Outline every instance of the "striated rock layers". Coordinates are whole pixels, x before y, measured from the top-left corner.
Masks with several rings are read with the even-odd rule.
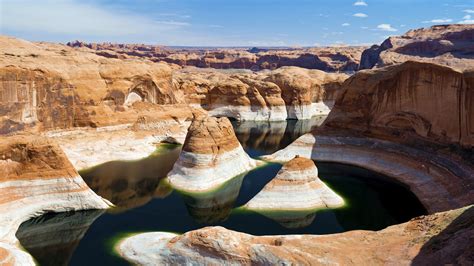
[[[472,68],[474,64],[474,25],[470,24],[454,25],[439,25],[428,28],[423,28],[409,31],[404,36],[394,36],[387,39],[380,45],[375,45],[365,50],[362,54],[360,65],[360,69],[367,69],[375,66],[379,67],[396,64],[411,60],[436,63],[461,69]]]
[[[266,157],[267,160],[287,161],[297,155],[317,160],[353,164],[387,175],[407,185],[430,212],[441,211],[457,208],[474,203],[474,168],[473,163],[474,127],[474,110],[473,71],[462,72],[446,67],[427,63],[407,62],[400,65],[359,72],[346,81],[341,96],[337,101],[334,108],[321,128],[316,129],[312,134],[306,134],[284,149]]]
[[[331,128],[348,129],[371,134],[375,136],[384,135],[407,141],[415,139],[420,139],[437,143],[458,145],[465,148],[472,148],[474,144],[474,69],[462,72],[446,67],[427,63],[407,62],[402,64],[381,69],[360,72],[348,79],[343,86],[342,96],[338,98],[335,107],[323,125]]]
[[[75,127],[98,127],[135,122],[140,117],[139,110],[152,110],[156,104],[175,104],[184,103],[181,96],[176,94],[172,86],[172,69],[166,64],[133,59],[125,60],[104,58],[89,51],[77,50],[64,45],[48,43],[33,43],[9,37],[0,36],[0,134],[5,134],[33,127],[39,131],[53,129]],[[144,102],[149,104],[134,107],[134,102]]]
[[[416,218],[406,223],[392,226],[377,232],[365,231],[361,230],[329,235],[311,235],[255,236],[228,230],[222,227],[209,227],[189,232],[179,236],[168,233],[149,233],[139,234],[125,239],[116,246],[117,251],[130,262],[141,265],[172,264],[200,264],[287,265],[293,264],[300,265],[322,264],[347,265],[415,265],[450,264],[469,265],[474,262],[473,257],[472,240],[474,236],[474,206]]]
[[[333,191],[318,178],[318,170],[313,161],[302,157],[297,156],[283,165],[276,177],[269,182],[255,197],[245,204],[244,208],[260,212],[283,211],[283,212],[302,211],[314,211],[325,208],[335,208],[344,205],[344,200]]]
[[[160,61],[175,64],[181,66],[191,66],[203,68],[230,69],[250,69],[254,70],[269,69],[274,69],[285,66],[294,66],[312,69],[317,69],[330,72],[353,71],[357,70],[361,54],[365,47],[331,47],[297,48],[264,49],[254,48],[250,49],[238,48],[201,48],[177,49],[169,47],[140,44],[87,43],[77,41],[66,44],[69,46],[84,49],[86,47],[95,50],[96,54],[102,56],[109,58],[145,58],[156,62]]]
[[[231,117],[239,120],[250,120],[279,121],[289,119],[308,119],[316,115],[327,115],[332,107],[343,82],[348,76],[344,74],[331,74],[316,70],[311,70],[294,67],[283,67],[270,72],[248,73],[242,72],[230,73],[184,70],[174,74],[175,85],[185,96],[186,101],[193,106],[200,106],[209,111],[210,115]]]
[[[110,204],[98,196],[89,188],[69,162],[64,154],[57,145],[45,140],[18,136],[19,137],[5,137],[0,140],[0,212],[0,260],[4,263],[11,263],[21,265],[34,265],[33,260],[30,255],[19,249],[15,233],[22,222],[46,212],[57,212],[90,209],[103,209],[108,208]]]
[[[172,170],[168,175],[168,179],[173,187],[181,191],[190,192],[203,192],[211,190],[220,186],[231,179],[239,175],[256,167],[258,163],[249,157],[245,152],[235,136],[232,125],[227,118],[217,118],[204,116],[196,118],[190,126],[180,155]]]

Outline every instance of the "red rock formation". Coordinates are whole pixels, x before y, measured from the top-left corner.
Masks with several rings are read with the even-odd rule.
[[[248,50],[240,48],[212,49],[197,48],[187,49],[175,49],[167,47],[138,44],[118,44],[104,43],[100,44],[94,43],[88,44],[76,41],[66,44],[72,47],[87,47],[96,51],[97,55],[116,58],[121,56],[145,58],[156,62],[161,61],[174,64],[181,66],[193,66],[203,68],[232,69],[250,69],[254,70],[267,69],[274,69],[285,66],[293,66],[311,69],[316,69],[333,72],[346,71],[353,71],[357,70],[362,51],[366,47],[334,47],[314,48],[256,49],[253,48]]]
[[[474,71],[461,72],[447,67],[427,63],[407,62],[400,65],[373,70],[359,72],[347,80],[343,87],[343,92],[336,102],[335,106],[325,123],[326,127],[354,130],[375,136],[379,134],[386,135],[412,142],[416,139],[428,140],[440,144],[453,144],[472,149],[474,145]]]
[[[375,66],[379,67],[401,63],[410,60],[429,62],[435,63],[462,69],[471,68],[474,64],[474,25],[470,24],[459,25],[455,24],[451,25],[440,25],[408,31],[405,35],[390,37],[383,42],[380,46],[373,46],[363,52],[360,65],[360,69],[367,69]]]

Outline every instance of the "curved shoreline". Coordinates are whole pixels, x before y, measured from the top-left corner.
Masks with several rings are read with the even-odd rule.
[[[474,203],[474,169],[467,164],[460,161],[455,158],[409,147],[405,145],[387,141],[369,138],[355,137],[323,136],[316,136],[312,134],[305,134],[287,147],[271,155],[263,156],[264,160],[279,162],[287,161],[298,155],[315,160],[340,163],[358,166],[377,172],[394,179],[408,186],[411,191],[415,194],[430,213],[449,210],[465,206]]]

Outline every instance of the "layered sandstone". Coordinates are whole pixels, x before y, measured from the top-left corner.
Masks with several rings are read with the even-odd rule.
[[[325,126],[332,128],[353,130],[375,136],[380,135],[389,136],[407,141],[420,139],[446,145],[456,145],[466,148],[473,148],[474,141],[474,70],[461,71],[435,64],[414,62],[409,61],[399,65],[378,69],[359,72],[347,80],[343,86],[341,95],[338,99],[333,110],[325,122]]]
[[[258,163],[249,157],[245,152],[235,136],[232,125],[227,118],[217,118],[205,116],[194,119],[190,126],[180,155],[171,172],[169,173],[168,178],[172,186],[178,190],[192,192],[202,192],[211,190],[223,184],[233,178],[256,167]]]
[[[281,265],[300,264],[381,265],[413,265],[450,264],[469,265],[473,263],[472,239],[474,235],[474,206],[463,208],[416,218],[406,223],[392,226],[377,232],[367,231],[354,231],[329,235],[311,235],[255,236],[228,230],[222,227],[208,227],[180,235],[176,235],[168,233],[149,233],[139,234],[125,239],[117,244],[116,249],[124,258],[133,263],[141,265],[164,264],[242,264],[246,265],[259,264]]]
[[[353,164],[387,175],[407,185],[430,212],[448,210],[474,203],[474,167],[472,163],[473,131],[471,122],[474,117],[472,81],[473,71],[459,71],[446,67],[427,63],[407,62],[400,65],[359,72],[345,82],[342,93],[324,124],[312,133],[304,135],[286,148],[265,158],[269,160],[287,161],[297,155],[317,160]]]
[[[440,25],[408,31],[407,33],[401,36],[395,36],[387,38],[380,46],[375,45],[363,52],[360,64],[360,69],[365,69],[375,67],[380,67],[402,63],[411,60],[435,63],[461,69],[471,68],[474,64],[474,24],[453,24],[451,25]]]
[[[105,209],[112,205],[95,194],[85,183],[67,159],[65,155],[57,145],[49,141],[39,138],[16,136],[18,137],[5,137],[0,140],[0,214],[0,246],[5,252],[0,256],[1,260],[6,259],[15,264],[34,265],[31,256],[19,249],[15,233],[22,222],[46,212],[59,212],[90,209]]]
[[[353,71],[357,70],[361,54],[365,47],[331,47],[297,48],[265,49],[254,48],[250,49],[238,48],[189,48],[177,49],[169,47],[140,44],[87,43],[76,41],[68,43],[68,46],[85,49],[86,47],[95,51],[98,55],[110,58],[143,58],[157,62],[161,61],[174,64],[181,66],[191,66],[203,68],[230,69],[250,69],[255,70],[270,69],[274,69],[285,66],[294,66],[311,69],[317,69],[332,72]]]
[[[245,204],[244,208],[259,212],[265,212],[280,211],[284,212],[301,211],[314,211],[325,208],[336,208],[344,205],[344,200],[320,180],[318,176],[318,169],[312,160],[302,157],[297,156],[283,165],[276,177],[271,180],[255,197]]]
[[[115,125],[121,123],[133,123],[136,119],[134,108],[134,102],[145,102],[154,105],[158,104],[162,105],[183,103],[182,96],[176,94],[172,85],[172,69],[166,64],[133,59],[126,60],[105,58],[89,51],[77,50],[64,45],[48,43],[34,43],[0,35],[0,133],[4,134],[30,128],[40,131],[76,127],[97,127]],[[138,111],[143,110],[138,107]]]
[[[273,71],[253,73],[241,72],[216,72],[190,70],[186,69],[174,74],[175,85],[184,95],[187,103],[208,110],[211,115],[232,117],[238,120],[249,121],[280,121],[288,119],[308,119],[317,115],[327,115],[330,111],[344,81],[348,76],[344,74],[331,74],[316,70],[311,70],[295,67],[283,67]]]

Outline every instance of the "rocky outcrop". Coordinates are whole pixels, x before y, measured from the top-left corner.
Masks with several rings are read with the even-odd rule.
[[[85,47],[95,50],[96,54],[109,58],[131,58],[135,57],[148,59],[156,62],[160,61],[175,64],[181,66],[192,66],[202,68],[231,69],[250,69],[255,70],[270,69],[274,69],[285,66],[294,66],[311,69],[317,69],[332,72],[355,71],[358,67],[361,54],[365,47],[333,47],[299,48],[273,49],[263,49],[253,48],[248,50],[240,48],[215,48],[209,49],[201,48],[177,49],[169,47],[138,44],[87,43],[76,41],[67,44],[68,46],[85,49]]]
[[[174,74],[175,85],[185,96],[186,101],[193,106],[200,106],[209,111],[210,115],[231,117],[238,120],[267,121],[281,121],[287,119],[308,119],[316,115],[327,115],[331,108],[347,75],[343,74],[330,74],[316,70],[310,70],[294,67],[284,67],[270,72],[256,73],[224,73],[204,71],[194,71],[184,70]]]
[[[280,211],[284,212],[301,211],[314,211],[325,208],[336,208],[344,205],[344,200],[321,181],[318,176],[318,170],[313,161],[296,155],[293,159],[283,165],[276,177],[269,182],[255,197],[245,204],[244,208],[259,212],[271,212]]]
[[[420,139],[446,145],[456,145],[471,149],[474,145],[474,81],[474,70],[463,72],[446,67],[427,63],[407,62],[402,64],[381,69],[360,72],[348,79],[343,86],[341,98],[339,97],[333,110],[326,120],[324,125],[331,128],[354,130],[375,136],[379,135],[406,140],[416,140]]]
[[[32,258],[26,253],[18,248],[15,233],[22,222],[46,212],[58,212],[89,209],[105,209],[112,205],[98,196],[89,188],[69,162],[59,147],[50,141],[31,137],[17,136],[19,137],[5,137],[0,140],[0,214],[0,248],[5,251],[0,257],[0,261],[6,258],[12,263],[25,265],[34,264]]]
[[[378,232],[366,231],[354,231],[331,235],[267,236],[255,236],[228,230],[222,227],[208,227],[177,236],[169,233],[149,233],[139,234],[125,239],[117,244],[116,249],[124,258],[133,263],[141,265],[162,264],[269,264],[273,265],[290,264],[309,264],[374,265],[412,265],[451,264],[468,265],[473,263],[472,239],[474,235],[474,207],[470,206],[460,209],[416,218],[406,223],[392,226]]]
[[[227,118],[217,118],[204,116],[194,120],[189,128],[181,153],[171,172],[167,175],[172,186],[178,190],[192,192],[203,192],[211,190],[218,187],[233,178],[256,167],[258,163],[249,157],[245,152],[235,136],[231,123]]]
[[[389,176],[407,185],[430,212],[448,210],[474,203],[474,167],[472,163],[473,136],[470,122],[474,116],[471,102],[474,98],[472,91],[472,72],[460,72],[447,67],[427,63],[407,62],[400,65],[360,72],[348,79],[344,85],[342,93],[324,124],[311,134],[306,134],[284,149],[266,157],[267,160],[287,161],[297,155],[317,160],[351,164],[369,169]]]
[[[108,59],[86,50],[77,50],[64,45],[47,43],[33,43],[0,35],[0,133],[5,134],[34,127],[37,131],[75,127],[97,127],[115,125],[119,123],[132,123],[137,119],[134,114],[139,107],[134,111],[134,103],[139,101],[154,105],[174,104],[183,103],[182,96],[176,94],[172,86],[171,69],[167,64],[163,64],[131,59],[127,60]]]
[[[254,197],[241,208],[257,212],[267,217],[276,221],[286,228],[298,228],[305,227],[312,223],[315,218],[316,212],[321,209],[342,207],[345,201],[318,178],[318,170],[313,161],[304,157],[294,156],[296,157],[284,164],[275,177]]]
[[[375,66],[380,67],[397,64],[412,60],[435,63],[460,69],[472,68],[474,64],[474,25],[470,24],[455,24],[451,25],[439,25],[428,28],[424,28],[412,30],[401,36],[394,36],[387,39],[379,46],[373,46],[362,53],[360,65],[360,69],[367,69]]]

